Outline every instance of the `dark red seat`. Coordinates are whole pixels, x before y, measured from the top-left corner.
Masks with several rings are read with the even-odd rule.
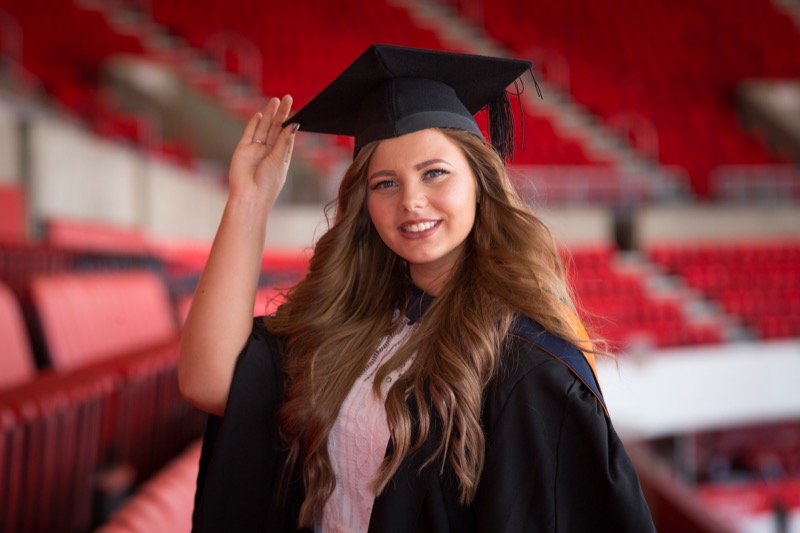
[[[113,386],[111,376],[86,376],[58,375],[48,372],[38,373],[31,352],[23,319],[14,297],[6,287],[0,285],[0,335],[6,342],[1,361],[4,370],[0,384],[0,530],[27,531],[48,530],[57,525],[66,523],[88,527],[91,516],[91,492],[92,476],[99,464],[98,447],[100,440],[104,402],[111,394]],[[46,506],[48,513],[41,513],[41,506]]]

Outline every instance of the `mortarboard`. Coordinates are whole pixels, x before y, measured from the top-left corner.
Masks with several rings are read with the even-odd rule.
[[[513,120],[506,88],[532,67],[528,61],[377,44],[371,46],[335,79],[287,122],[299,123],[302,131],[355,137],[355,154],[369,142],[395,137],[432,127],[452,127],[482,135],[473,115],[488,105],[489,115],[489,134],[492,144],[505,160],[513,155]]]

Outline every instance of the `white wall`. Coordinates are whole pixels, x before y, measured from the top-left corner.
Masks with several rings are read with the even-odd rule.
[[[142,167],[141,160],[133,150],[112,142],[99,138],[75,125],[45,116],[38,116],[31,120],[30,135],[31,172],[30,176],[29,201],[31,215],[36,220],[62,218],[101,222],[115,226],[131,228],[140,224],[139,205]]]
[[[701,241],[714,241],[737,240],[767,236],[789,236],[800,237],[800,209],[795,205],[740,205],[645,207],[639,210],[635,217],[634,227],[636,232],[636,239],[639,244],[646,246],[650,243]]]
[[[614,424],[619,432],[632,438],[660,436],[706,429],[715,429],[768,421],[800,418],[800,388],[797,381],[800,376],[800,339],[766,343],[752,342],[713,346],[669,349],[636,356],[623,354],[616,361],[604,360],[598,361],[599,380]]]
[[[612,241],[613,231],[613,221],[611,213],[607,209],[589,207],[583,208],[566,207],[536,210],[536,214],[550,229],[557,241],[572,246],[588,246],[596,244],[606,244]],[[269,219],[266,242],[270,246],[303,248],[311,246],[328,228],[322,205],[292,205],[278,204]]]
[[[29,133],[31,161],[29,186],[27,190],[32,219],[36,222],[59,219],[98,223],[126,229],[141,229],[153,240],[211,241],[214,235],[228,194],[223,186],[205,176],[163,160],[145,157],[142,153],[127,145],[98,137],[76,124],[40,114],[31,117]],[[5,143],[0,143],[0,158],[5,154]]]
[[[557,241],[570,246],[579,246],[599,244],[605,244],[613,242],[614,224],[612,213],[606,208],[588,206],[584,207],[572,207],[537,209],[536,214],[548,227]]]
[[[324,215],[324,205],[284,205],[278,204],[270,215],[267,229],[266,242],[268,246],[282,248],[310,248],[322,234],[329,228]]]
[[[17,115],[10,104],[0,99],[0,184],[7,183],[17,184],[20,179],[19,159],[20,147],[20,140]]]
[[[189,170],[156,160],[152,160],[146,165],[145,182],[145,194],[143,206],[143,226],[148,235],[155,240],[172,240],[209,241],[213,239],[224,208],[227,192],[222,186],[209,180],[204,180]]]

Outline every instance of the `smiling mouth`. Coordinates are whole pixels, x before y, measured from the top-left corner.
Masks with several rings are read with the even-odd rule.
[[[416,223],[410,224],[401,228],[401,231],[407,233],[420,233],[431,229],[438,225],[442,221],[427,221],[429,222]]]

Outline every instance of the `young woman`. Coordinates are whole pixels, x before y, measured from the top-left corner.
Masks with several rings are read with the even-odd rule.
[[[556,248],[548,231],[517,196],[503,166],[510,124],[490,126],[492,146],[486,142],[471,115],[489,102],[490,121],[507,118],[505,88],[531,65],[525,62],[374,45],[286,125],[292,98],[272,99],[248,124],[232,159],[229,201],[186,323],[179,370],[182,390],[189,400],[212,414],[204,443],[194,517],[196,531],[458,531],[646,532],[655,531],[632,465],[611,424],[590,363],[591,352],[579,326]],[[298,122],[304,130],[354,134],[357,153],[341,184],[332,227],[317,241],[307,277],[291,290],[274,316],[251,320],[267,216],[285,180]]]

